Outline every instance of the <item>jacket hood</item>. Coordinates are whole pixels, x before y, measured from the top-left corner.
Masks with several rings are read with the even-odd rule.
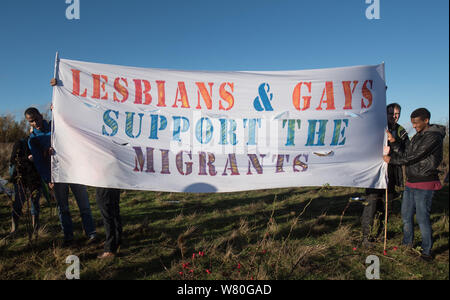
[[[443,140],[446,134],[446,127],[442,125],[435,124],[431,124],[427,131],[425,131],[430,133],[433,132],[439,133],[441,136]]]

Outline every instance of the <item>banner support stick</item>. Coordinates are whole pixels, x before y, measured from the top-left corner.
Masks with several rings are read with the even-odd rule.
[[[384,255],[386,255],[387,241],[387,231],[388,213],[388,189],[386,189],[385,198],[385,227],[384,244]]]
[[[53,114],[55,94],[58,83],[57,84],[57,85],[53,87],[52,98],[50,110],[51,110],[51,133],[52,131],[51,138],[51,147],[54,148],[54,137],[55,129],[54,114]],[[54,77],[57,81],[58,80],[59,66],[59,53],[57,50],[55,57],[54,74],[53,79]],[[51,159],[53,165],[53,155]],[[53,183],[53,176],[51,176],[52,181]]]

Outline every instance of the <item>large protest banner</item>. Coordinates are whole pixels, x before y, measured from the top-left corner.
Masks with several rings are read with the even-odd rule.
[[[139,68],[57,59],[57,77],[60,81],[53,91],[53,128],[52,145],[56,152],[52,159],[52,178],[54,182],[76,183],[100,187],[177,192],[227,192],[258,189],[320,185],[381,188],[386,188],[386,165],[382,159],[386,125],[386,98],[384,65],[294,71],[236,72],[186,71]]]

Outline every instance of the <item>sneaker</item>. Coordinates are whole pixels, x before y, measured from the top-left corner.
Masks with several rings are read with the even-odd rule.
[[[88,245],[90,245],[96,243],[97,241],[98,240],[96,235],[91,235],[88,239],[86,243]]]
[[[106,259],[115,258],[116,255],[114,253],[110,252],[104,252],[97,257],[99,259]]]

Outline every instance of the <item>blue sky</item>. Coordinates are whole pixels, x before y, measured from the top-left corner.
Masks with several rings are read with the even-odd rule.
[[[53,75],[55,52],[59,51],[62,58],[112,64],[154,68],[193,70],[289,70],[377,64],[384,61],[386,65],[387,91],[388,102],[398,102],[403,108],[400,123],[409,127],[409,115],[415,108],[426,107],[432,112],[432,122],[448,123],[449,109],[449,0],[380,0],[380,20],[367,20],[365,12],[368,5],[364,0],[226,0],[155,1],[145,0],[80,0],[80,20],[66,20],[66,9],[69,5],[63,0],[1,0],[0,5],[0,115],[11,113],[21,118],[22,111],[30,106],[36,106],[43,110],[50,104],[52,90],[48,83]]]

